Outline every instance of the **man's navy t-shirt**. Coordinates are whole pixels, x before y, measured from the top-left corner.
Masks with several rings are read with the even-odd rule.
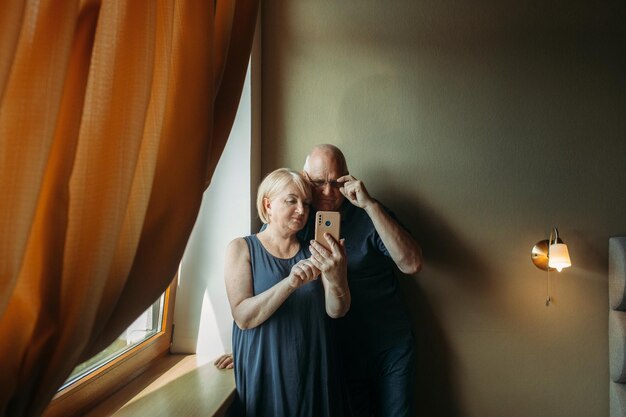
[[[345,240],[348,263],[348,281],[352,298],[350,310],[344,317],[333,321],[336,325],[343,345],[352,345],[358,347],[367,347],[370,353],[387,349],[400,343],[412,340],[412,333],[409,318],[399,293],[398,282],[394,270],[394,263],[368,215],[364,210],[344,201],[341,209],[341,227],[340,234]],[[311,210],[307,224],[298,236],[305,242],[309,242],[314,237],[314,228],[315,210]],[[384,206],[382,207],[397,221],[393,213]]]

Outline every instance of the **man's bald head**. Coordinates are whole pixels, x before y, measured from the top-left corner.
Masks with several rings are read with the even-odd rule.
[[[309,154],[307,155],[304,166],[304,171],[308,173],[310,167],[320,159],[326,162],[332,162],[337,165],[343,176],[348,173],[347,165],[345,157],[339,148],[331,144],[321,144],[313,147]]]
[[[333,211],[338,211],[345,198],[340,190],[340,185],[336,180],[344,175],[348,174],[347,164],[344,156],[340,149],[333,145],[329,144],[322,144],[314,147],[306,158],[303,172],[305,176],[310,182],[312,186],[313,198],[313,206],[316,210]]]

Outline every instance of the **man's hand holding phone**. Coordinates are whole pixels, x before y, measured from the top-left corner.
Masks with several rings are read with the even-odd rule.
[[[340,238],[340,212],[318,211],[315,218],[315,239],[311,241],[310,249],[311,253],[311,261],[322,273],[323,277],[330,282],[339,284],[345,277],[347,270],[347,261],[344,240]]]

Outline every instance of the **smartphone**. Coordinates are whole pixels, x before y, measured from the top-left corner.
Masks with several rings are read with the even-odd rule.
[[[334,211],[317,211],[315,218],[315,235],[314,239],[327,249],[331,250],[327,241],[324,237],[324,233],[329,233],[338,242],[340,238],[340,212]]]

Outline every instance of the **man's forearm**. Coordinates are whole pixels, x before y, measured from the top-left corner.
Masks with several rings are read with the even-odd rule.
[[[378,201],[368,205],[365,209],[395,264],[403,273],[412,274],[418,273],[422,266],[422,253],[421,248],[412,236],[393,219],[383,208]]]

